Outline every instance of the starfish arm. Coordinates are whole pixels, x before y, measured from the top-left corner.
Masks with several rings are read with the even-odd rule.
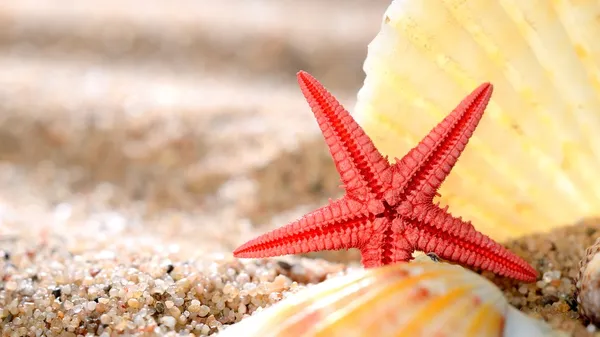
[[[454,217],[448,213],[447,208],[443,209],[429,205],[426,210],[420,210],[420,216],[413,219],[407,235],[416,248],[427,253],[432,252],[443,258],[469,266],[491,271],[500,275],[524,281],[532,282],[537,279],[537,272],[528,263],[488,237],[476,230],[470,222]]]
[[[486,83],[480,86],[464,99],[449,115],[430,131],[428,135],[414,148],[398,162],[392,166],[392,186],[399,189],[399,193],[407,197],[407,200],[426,203],[432,201],[440,186],[452,169],[476,128],[481,118],[493,91],[492,84]]]
[[[380,195],[384,189],[384,185],[391,177],[388,173],[390,168],[388,161],[377,150],[372,142],[359,125],[337,100],[313,77],[306,72],[300,71],[297,75],[299,84],[303,94],[307,100],[317,120],[347,193],[352,194],[363,199],[369,195]]]
[[[370,231],[368,227],[369,222],[368,207],[355,200],[343,197],[324,206],[285,226],[275,229],[244,244],[234,251],[234,257],[251,258],[257,258],[277,256],[281,255],[305,253],[323,250],[337,250],[361,247],[367,239]]]

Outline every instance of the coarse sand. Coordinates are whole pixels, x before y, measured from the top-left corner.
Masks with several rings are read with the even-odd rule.
[[[187,253],[178,252],[176,248],[136,239],[117,238],[104,241],[103,247],[68,249],[67,239],[59,235],[45,236],[42,232],[40,236],[25,238],[19,236],[3,235],[0,243],[1,261],[0,304],[3,336],[22,336],[31,335],[60,336],[93,335],[108,336],[114,333],[137,335],[210,335],[304,288],[307,284],[316,283],[360,267],[354,262],[349,266],[320,259],[290,256],[270,259],[233,259],[230,254],[212,254],[191,256]],[[574,298],[574,280],[584,248],[592,243],[600,228],[600,221],[591,221],[509,242],[507,246],[532,264],[542,275],[537,283],[526,284],[499,278],[487,272],[483,273],[504,290],[510,303],[533,317],[544,319],[553,326],[580,336],[594,335],[577,313],[577,304]]]
[[[579,315],[577,309],[578,304],[574,295],[576,280],[579,270],[579,262],[583,257],[585,249],[594,243],[600,234],[600,219],[590,219],[568,227],[556,229],[548,233],[531,235],[505,243],[507,248],[521,256],[535,268],[540,273],[541,279],[534,283],[525,284],[503,278],[499,278],[488,272],[482,273],[497,284],[505,293],[510,303],[530,316],[548,321],[552,326],[571,333],[575,336],[600,336],[593,325],[589,325]]]

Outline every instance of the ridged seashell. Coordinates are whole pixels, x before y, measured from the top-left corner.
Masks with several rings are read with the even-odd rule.
[[[392,159],[403,155],[455,106],[459,100],[479,84],[488,81],[494,84],[494,95],[478,128],[451,174],[440,189],[441,202],[473,222],[477,229],[499,241],[572,223],[584,217],[600,215],[600,127],[600,19],[600,3],[596,0],[567,1],[513,0],[421,0],[417,1],[395,0],[385,12],[380,31],[370,44],[364,67],[367,79],[359,93],[354,115],[381,151]]]
[[[562,334],[551,330],[544,322],[532,319],[508,304],[503,294],[493,283],[477,274],[459,266],[438,262],[415,261],[410,263],[399,263],[382,267],[355,271],[343,276],[333,278],[294,294],[269,308],[227,328],[217,336],[222,337],[301,337],[315,336],[332,337],[375,336],[379,337],[394,336],[426,337],[439,336],[451,337],[492,336],[530,337],[545,336],[562,336]]]
[[[600,326],[600,241],[600,237],[594,244],[586,249],[585,256],[580,262],[580,268],[576,283],[577,291],[577,300],[580,314],[590,319],[590,321],[596,325]]]

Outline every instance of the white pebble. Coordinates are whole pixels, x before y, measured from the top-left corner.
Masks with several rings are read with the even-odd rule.
[[[88,303],[87,301],[86,309],[89,311],[94,311],[96,307],[97,303],[93,301],[89,301]]]
[[[198,310],[198,314],[200,317],[204,317],[207,316],[210,311],[210,309],[209,307],[205,305],[201,305],[199,311]]]
[[[543,274],[543,278],[542,279],[547,283],[549,283],[554,280],[559,279],[560,279],[561,275],[561,272],[557,270],[553,270],[555,271],[548,271]]]
[[[527,286],[523,285],[521,285],[518,290],[519,292],[520,293],[524,295],[525,294],[527,294],[528,290]]]
[[[194,300],[191,301],[189,307],[188,305],[188,310],[193,313],[196,313],[200,311],[200,305],[201,305],[200,301],[194,299]]]
[[[174,317],[170,316],[163,316],[160,320],[162,324],[163,324],[167,327],[172,329],[174,328],[176,323],[176,319]]]
[[[111,319],[109,315],[105,314],[103,314],[100,316],[100,320],[102,324],[106,324],[107,325],[111,323]]]

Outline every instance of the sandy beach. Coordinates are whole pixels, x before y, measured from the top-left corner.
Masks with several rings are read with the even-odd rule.
[[[340,194],[339,178],[310,110],[296,85],[295,73],[302,68],[317,77],[350,109],[363,80],[362,63],[388,1],[229,1],[225,2],[181,0],[173,2],[130,0],[108,0],[57,6],[52,1],[28,0],[0,4],[0,322],[2,336],[208,336],[306,287],[360,267],[358,251],[330,252],[257,260],[233,258],[231,251],[246,240],[291,221]],[[511,303],[530,315],[579,336],[600,336],[578,316],[574,281],[584,249],[596,240],[600,221],[592,219],[556,231],[507,242],[506,246],[536,267],[542,276],[540,282],[524,285],[483,273],[503,289]]]

